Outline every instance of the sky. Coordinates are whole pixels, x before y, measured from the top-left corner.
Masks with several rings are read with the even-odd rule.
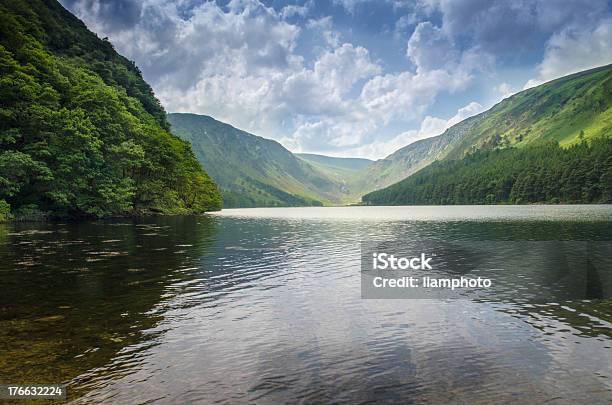
[[[334,156],[381,158],[414,141],[437,135],[461,120],[485,110],[509,95],[546,81],[589,68],[612,63],[612,3],[605,0],[275,0],[217,0],[59,0],[62,4],[101,37],[108,37],[118,51],[135,62],[168,112],[189,112],[208,115],[251,133],[276,140],[292,151],[318,153]]]

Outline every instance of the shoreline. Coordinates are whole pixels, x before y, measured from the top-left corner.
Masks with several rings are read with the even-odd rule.
[[[238,207],[224,208],[217,210],[198,213],[176,213],[168,214],[155,212],[121,215],[115,215],[107,217],[54,217],[50,216],[13,218],[4,220],[0,220],[0,224],[39,223],[53,223],[68,222],[73,223],[103,221],[123,219],[140,219],[162,217],[197,216],[203,216],[233,210],[259,210],[288,209],[314,209],[319,210],[323,209],[358,208],[400,208],[404,207],[421,208],[431,208],[444,207],[454,209],[464,207],[570,207],[578,207],[582,206],[595,207],[599,206],[612,208],[612,204],[608,203],[544,203],[514,204],[459,204],[429,205],[379,205],[359,204],[324,206],[272,206],[250,207]]]

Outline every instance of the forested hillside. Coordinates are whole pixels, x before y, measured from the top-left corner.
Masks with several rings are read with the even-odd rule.
[[[221,205],[220,195],[215,185],[196,159],[189,144],[169,133],[164,110],[134,63],[117,54],[109,41],[100,39],[54,0],[0,0],[0,216],[6,217],[10,210],[16,218],[48,215],[60,217],[101,217],[152,212],[167,213],[192,213],[218,209]]]
[[[298,158],[276,141],[253,135],[207,116],[192,114],[173,113],[168,115],[173,133],[190,142],[197,156],[220,187],[223,194],[224,207],[296,206],[310,206],[340,204],[348,193],[339,179],[328,176],[325,172]]]
[[[609,136],[612,131],[612,65],[608,65],[564,77],[518,93],[502,101],[487,111],[478,115],[467,119],[449,128],[441,135],[415,142],[378,161],[363,172],[351,187],[362,194],[388,186],[409,176],[437,160],[448,159],[460,159],[473,151],[514,147],[523,148],[545,140],[555,141],[564,147],[602,136]]]
[[[444,158],[448,152],[459,140],[468,135],[476,123],[480,122],[487,115],[483,113],[465,120],[449,128],[441,135],[417,141],[400,149],[383,159],[377,161],[360,172],[354,179],[350,186],[351,190],[360,196],[371,191],[384,188],[403,179],[435,161]]]
[[[612,138],[600,137],[592,141],[590,145],[585,141],[563,149],[555,141],[548,141],[525,148],[512,148],[476,151],[463,159],[438,161],[400,182],[381,190],[365,195],[362,202],[374,205],[414,205],[475,204],[570,203],[612,203]]]

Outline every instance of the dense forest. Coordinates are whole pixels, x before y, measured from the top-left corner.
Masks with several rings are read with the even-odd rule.
[[[110,43],[87,30],[86,26],[54,0],[0,0],[0,220],[10,215],[16,217],[99,217],[148,213],[196,213],[221,208],[221,198],[216,186],[197,161],[189,144],[170,133],[164,110],[134,63],[119,55]]]
[[[597,138],[588,143],[584,141],[567,148],[562,148],[552,140],[528,147],[485,150],[477,151],[460,160],[444,160],[435,162],[402,181],[386,188],[365,195],[362,200],[365,204],[378,205],[494,204],[555,203],[612,203],[612,138]]]

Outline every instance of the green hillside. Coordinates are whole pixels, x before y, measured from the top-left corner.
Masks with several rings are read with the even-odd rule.
[[[416,173],[398,183],[363,196],[362,201],[367,204],[450,204],[552,202],[579,203],[610,202],[609,192],[612,182],[612,163],[609,140],[612,133],[612,64],[565,77],[519,93],[499,103],[488,111],[456,125],[439,136],[425,140],[424,144],[433,145],[437,142],[446,145],[436,150],[435,160],[442,160],[427,166],[433,154],[422,153],[423,158],[411,165]],[[454,139],[450,136],[466,122],[470,123],[469,129]],[[415,154],[419,147],[413,144],[403,149],[402,156],[410,156],[406,151]]]
[[[484,119],[485,114],[482,114],[469,118],[455,125],[447,130],[441,135],[417,141],[402,148],[383,159],[378,160],[357,174],[349,186],[353,195],[360,196],[371,191],[384,188],[403,179],[435,161],[444,158],[449,151],[460,140],[468,135],[476,123]]]
[[[332,169],[339,169],[353,172],[364,169],[374,163],[372,160],[363,158],[349,158],[333,157],[322,155],[306,153],[295,153],[294,155],[313,164],[317,164]]]
[[[378,161],[360,174],[361,182],[356,188],[364,191],[382,189],[399,180],[399,176],[408,177],[438,160],[457,160],[479,151],[506,149],[521,149],[539,145],[544,142],[554,142],[565,148],[603,137],[609,137],[612,132],[612,64],[564,77],[518,93],[502,101],[486,112],[458,123],[440,135],[413,143],[399,150],[385,159]],[[366,195],[362,198],[364,202],[374,204],[397,203],[414,203],[403,190],[400,194],[396,186],[393,192],[383,191]],[[432,171],[441,170],[441,165],[435,165],[425,173],[436,177]],[[412,182],[402,182],[404,188]],[[417,177],[424,182],[425,177]]]
[[[488,111],[486,115],[453,148],[446,156],[450,158],[460,158],[471,152],[481,149],[502,148],[511,146],[524,147],[545,140],[557,141],[562,146],[567,146],[598,137],[607,136],[612,132],[612,64],[567,76],[518,93],[502,101]]]
[[[339,184],[343,203],[350,203],[357,202],[359,196],[355,193],[351,187],[360,177],[358,173],[374,163],[372,160],[360,158],[345,158],[331,157],[322,155],[303,153],[296,153],[295,156],[307,162],[325,175]]]
[[[480,150],[461,159],[437,161],[404,180],[386,188],[363,196],[363,202],[372,205],[429,205],[462,204],[579,203],[612,203],[612,138],[601,138],[593,139],[590,145],[585,141],[563,149],[553,140],[529,147]]]
[[[219,185],[223,194],[225,207],[288,206],[327,205],[342,203],[343,199],[343,186],[341,182],[329,176],[306,161],[299,159],[277,142],[247,133],[207,116],[192,114],[167,114],[173,133],[190,142],[197,157],[212,177]]]
[[[89,31],[84,24],[55,1],[29,0],[0,0],[0,216],[5,216],[10,209],[16,217],[50,216],[69,217],[99,217],[153,212],[168,213],[191,213],[220,209],[220,195],[215,185],[194,157],[189,144],[170,134],[163,109],[134,63],[117,54],[112,45]]]

